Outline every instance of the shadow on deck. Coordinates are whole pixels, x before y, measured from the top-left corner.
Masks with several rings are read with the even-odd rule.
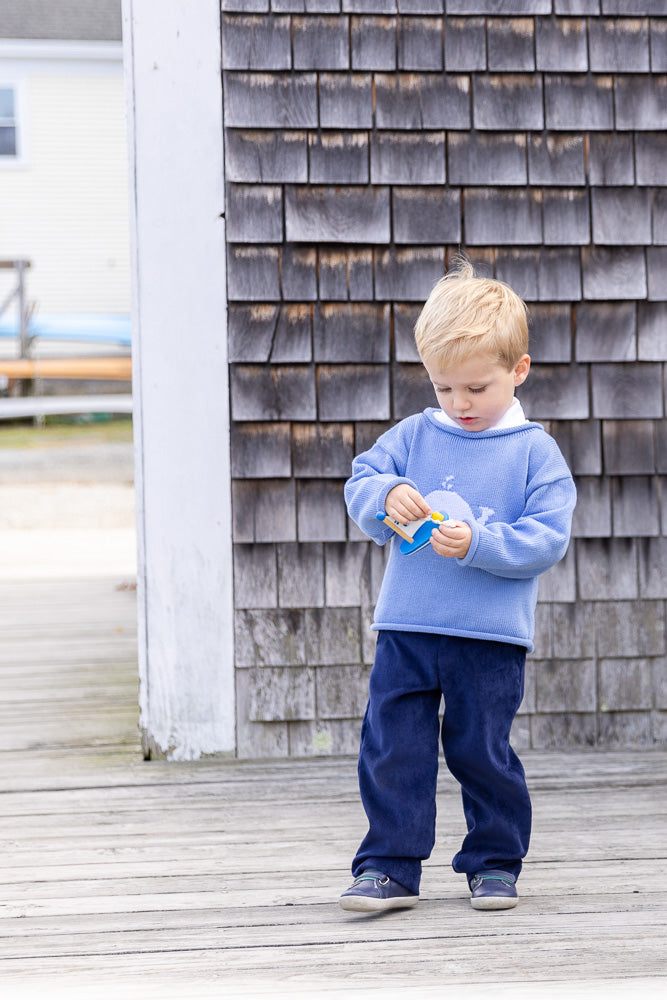
[[[665,987],[667,755],[664,750],[523,755],[535,803],[534,839],[521,881],[522,900],[517,910],[483,914],[470,909],[464,881],[449,868],[464,829],[457,787],[443,769],[439,787],[437,848],[425,868],[422,900],[415,910],[370,917],[343,913],[335,900],[349,881],[348,863],[365,828],[353,759],[253,762],[209,760],[195,764],[144,763],[138,742],[134,594],[115,579],[1,583],[0,744],[2,758],[0,976],[3,997],[135,998],[264,997],[483,997],[555,997],[663,996]]]

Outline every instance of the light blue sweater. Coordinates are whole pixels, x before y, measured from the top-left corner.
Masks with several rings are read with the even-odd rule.
[[[538,576],[564,557],[568,544],[576,493],[571,474],[554,440],[536,423],[528,422],[516,427],[474,432],[444,425],[436,417],[433,407],[400,421],[353,461],[352,476],[344,486],[349,515],[370,538],[382,546],[390,540],[391,549],[375,612],[373,628],[446,634],[513,643],[532,649]],[[465,559],[446,558],[436,554],[430,544],[415,554],[405,555],[398,552],[401,539],[377,518],[391,489],[403,481],[413,486],[424,496],[432,508],[470,525],[474,534]]]

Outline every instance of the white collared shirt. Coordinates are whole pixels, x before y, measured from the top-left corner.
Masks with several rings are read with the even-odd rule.
[[[528,422],[520,402],[515,396],[513,402],[500,420],[487,430],[506,429],[512,427],[519,426]],[[460,425],[448,416],[445,412],[441,410],[434,413],[435,418],[445,425],[458,428],[460,429]]]

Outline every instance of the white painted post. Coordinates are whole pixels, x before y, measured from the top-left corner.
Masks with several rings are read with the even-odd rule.
[[[226,302],[220,15],[219,0],[123,0],[123,28],[129,128],[133,282],[133,357],[138,546],[139,659],[141,724],[145,754],[177,760],[194,759],[206,754],[234,753],[235,741],[232,569]]]

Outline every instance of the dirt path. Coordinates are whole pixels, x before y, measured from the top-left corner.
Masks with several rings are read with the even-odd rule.
[[[45,448],[19,448],[0,450],[0,580],[13,580],[126,576],[130,582],[136,577],[136,537],[134,515],[134,488],[132,478],[132,445],[128,443],[101,443],[93,445],[67,445]]]

